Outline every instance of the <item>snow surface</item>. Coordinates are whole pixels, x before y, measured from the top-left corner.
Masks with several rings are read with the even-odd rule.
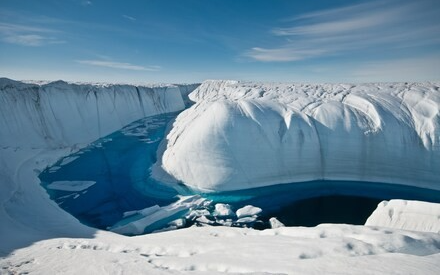
[[[246,273],[269,274],[440,274],[440,234],[435,233],[411,231],[385,227],[324,224],[313,228],[299,227],[284,227],[261,231],[251,229],[223,227],[200,227],[134,237],[128,237],[87,227],[57,206],[40,185],[38,174],[44,169],[63,157],[77,150],[77,144],[92,141],[100,136],[99,131],[88,130],[81,133],[81,129],[98,125],[81,118],[80,128],[72,128],[75,122],[69,120],[70,115],[57,114],[59,129],[35,107],[35,95],[65,107],[67,113],[74,110],[67,105],[78,106],[78,112],[92,114],[93,110],[86,110],[88,106],[96,111],[96,107],[83,103],[91,100],[87,93],[70,90],[76,97],[68,95],[70,85],[60,84],[66,91],[57,91],[65,96],[57,97],[59,102],[48,98],[44,93],[56,93],[51,89],[32,88],[40,92],[26,92],[19,87],[30,87],[17,82],[1,80],[0,123],[0,144],[0,274],[204,274]],[[129,103],[132,94],[127,93],[127,100],[123,99],[123,94],[117,93],[114,106],[126,106],[114,109],[100,104],[100,120],[91,114],[90,119],[105,125],[103,133],[119,126],[113,111],[117,109],[121,118],[135,117]],[[65,141],[54,134],[51,139],[44,139],[45,135],[57,129],[65,134],[72,134]],[[34,118],[51,126],[44,129],[32,125]],[[424,204],[417,204],[418,213],[432,213]],[[18,129],[15,123],[31,128]],[[411,215],[410,223],[415,223],[418,219]],[[112,86],[108,86],[107,91],[114,95]],[[400,214],[400,219],[407,219],[408,215]],[[22,108],[12,110],[11,105]],[[404,213],[408,207],[400,207]],[[127,213],[128,217],[139,213]],[[180,221],[175,221],[177,228]]]
[[[440,258],[439,248],[440,234],[425,233],[359,226],[325,224],[312,228],[281,228],[261,231],[239,228],[212,227],[192,228],[169,232],[133,237],[126,237],[106,232],[97,232],[93,238],[56,238],[35,243],[26,248],[15,251],[14,255],[0,260],[0,268],[11,273],[30,272],[37,274],[220,274],[230,273],[239,274],[247,273],[272,274],[438,274]]]
[[[161,162],[165,171],[190,187],[206,191],[223,191],[244,189],[278,184],[316,180],[344,180],[395,183],[440,190],[440,84],[429,83],[354,84],[275,84],[245,83],[231,81],[206,81],[188,96],[197,104],[179,114],[172,130],[167,137],[168,143]]]
[[[48,189],[66,191],[82,191],[92,186],[97,182],[94,181],[57,181],[50,183],[47,187]]]
[[[378,226],[410,230],[428,232],[440,233],[440,204],[418,201],[396,200],[389,201],[384,201],[379,204],[377,208],[368,219],[365,224],[368,226]]]

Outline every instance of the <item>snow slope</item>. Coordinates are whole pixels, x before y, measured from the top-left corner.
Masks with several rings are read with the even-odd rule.
[[[121,128],[131,122],[144,117],[164,113],[178,111],[185,108],[184,100],[189,92],[193,90],[198,85],[180,85],[144,86],[122,85],[88,84],[74,84],[61,81],[40,84],[28,84],[0,77],[0,129],[0,146],[5,147],[53,148],[71,146],[75,144],[86,144]]]
[[[179,115],[168,138],[167,148],[162,159],[163,168],[177,179],[194,188],[209,191],[236,190],[277,184],[324,179],[331,180],[346,180],[396,183],[440,190],[440,84],[427,83],[361,84],[357,85],[339,84],[272,84],[244,83],[232,81],[206,81],[189,96],[196,104]]]
[[[227,273],[238,274],[414,274],[436,275],[440,269],[440,255],[438,246],[440,235],[433,233],[424,233],[372,227],[324,224],[313,228],[283,228],[261,231],[239,228],[214,227],[192,228],[175,231],[129,238],[100,231],[94,238],[59,238],[36,243],[29,247],[15,252],[11,257],[0,260],[0,270],[16,274],[23,272],[34,274],[223,274]]]

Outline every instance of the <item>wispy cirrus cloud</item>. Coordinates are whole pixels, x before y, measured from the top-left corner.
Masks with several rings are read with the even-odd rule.
[[[115,69],[129,70],[138,71],[157,71],[161,70],[161,66],[144,66],[136,65],[129,63],[122,62],[118,62],[103,60],[76,60],[77,63],[94,66],[105,67]]]
[[[59,44],[66,42],[55,37],[55,34],[59,32],[53,29],[33,26],[0,22],[0,35],[2,36],[1,41],[8,43],[34,47],[52,44]]]
[[[59,31],[57,31],[49,28],[39,27],[27,25],[8,23],[4,22],[0,22],[0,32],[5,34],[18,33],[28,32],[39,33],[55,33]]]
[[[423,45],[439,44],[440,30],[440,24],[432,24],[432,20],[440,10],[430,9],[418,2],[377,1],[304,14],[285,21],[286,26],[272,29],[271,33],[274,40],[279,39],[278,45],[271,47],[255,47],[247,51],[245,55],[257,61],[270,62],[279,62],[294,61],[330,55],[343,54],[349,52],[360,52],[377,47],[380,51],[401,47],[413,47]]]
[[[125,15],[126,14],[122,15],[122,17],[129,20],[134,22],[135,20],[136,22],[136,18],[132,17],[133,16]]]
[[[280,62],[291,61],[295,61],[324,54],[326,49],[303,49],[297,48],[297,49],[289,47],[285,47],[269,49],[254,47],[251,52],[250,56],[259,61],[273,61]]]
[[[54,38],[46,37],[36,34],[28,34],[22,35],[16,34],[18,35],[12,35],[4,37],[3,40],[4,41],[9,43],[22,45],[29,46],[40,46],[50,44],[57,44],[66,43],[63,41],[61,41]]]

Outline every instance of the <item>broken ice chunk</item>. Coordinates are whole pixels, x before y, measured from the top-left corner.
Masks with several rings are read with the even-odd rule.
[[[226,204],[218,203],[215,205],[215,209],[213,215],[217,217],[228,217],[235,216],[234,212],[231,209],[230,205]]]
[[[276,218],[274,217],[273,217],[269,219],[269,222],[272,229],[283,227],[286,226]]]
[[[262,211],[262,209],[261,208],[250,205],[248,205],[241,208],[236,211],[236,214],[239,219],[245,217],[249,217],[260,214]]]

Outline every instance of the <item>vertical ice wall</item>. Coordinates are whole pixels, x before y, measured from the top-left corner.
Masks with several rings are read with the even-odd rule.
[[[88,143],[108,134],[135,120],[145,117],[162,113],[178,111],[185,108],[184,97],[198,85],[173,85],[151,86],[72,84],[61,81],[40,85],[24,83],[3,78],[0,81],[0,147],[53,148]]]

